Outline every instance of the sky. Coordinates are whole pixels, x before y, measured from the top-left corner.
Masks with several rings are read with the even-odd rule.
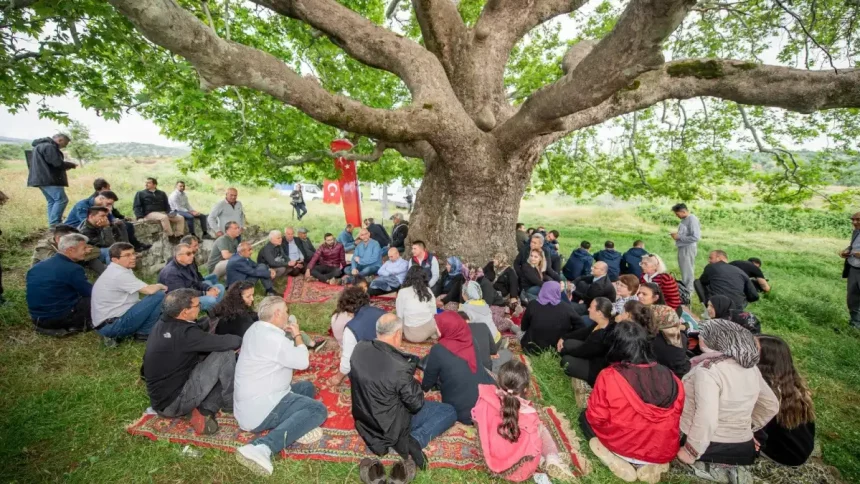
[[[80,122],[89,127],[92,139],[98,144],[126,142],[133,142],[175,147],[183,147],[183,144],[171,140],[162,135],[159,128],[152,122],[135,113],[124,114],[120,122],[110,121],[100,117],[92,110],[85,109],[72,97],[48,98],[48,105],[57,110],[69,113],[70,118]],[[64,129],[62,125],[52,120],[38,118],[38,104],[31,102],[28,110],[12,114],[4,107],[0,105],[0,136],[28,139],[50,136]]]

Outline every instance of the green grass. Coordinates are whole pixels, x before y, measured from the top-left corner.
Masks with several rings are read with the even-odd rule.
[[[37,336],[30,330],[22,283],[29,260],[28,242],[44,223],[44,200],[37,190],[24,188],[26,174],[21,167],[10,163],[0,170],[5,192],[13,198],[9,205],[0,209],[0,249],[9,304],[0,308],[0,463],[0,482],[62,481],[67,482],[218,482],[261,481],[236,463],[232,455],[204,448],[202,458],[183,457],[180,446],[127,435],[124,425],[138,418],[149,401],[137,377],[144,346],[127,342],[114,349],[105,348],[93,333],[60,340]],[[825,462],[838,468],[846,482],[860,482],[860,411],[860,342],[857,331],[848,328],[844,300],[845,286],[840,277],[841,261],[835,254],[847,241],[839,239],[765,231],[750,223],[714,230],[706,225],[697,263],[699,272],[706,262],[707,250],[719,247],[728,251],[732,258],[761,257],[775,291],[751,307],[762,320],[764,331],[782,336],[790,342],[797,363],[813,389]],[[521,219],[530,224],[559,229],[565,255],[584,238],[597,247],[610,238],[623,250],[637,237],[644,240],[649,251],[663,255],[671,269],[677,269],[672,243],[666,234],[673,227],[638,218],[633,209],[580,207],[545,196],[523,203]],[[89,185],[97,173],[104,173],[122,198],[120,208],[128,212],[132,194],[150,174],[158,176],[166,190],[180,174],[167,163],[151,166],[102,161],[73,173],[70,198],[74,201],[89,194]],[[575,429],[578,412],[567,380],[559,369],[557,359],[547,354],[531,361],[546,403],[565,413]],[[274,479],[281,482],[358,482],[356,465],[277,460]],[[290,217],[288,201],[270,190],[238,187],[251,221],[267,228],[287,226]],[[312,201],[306,225],[317,241],[323,231],[339,230],[342,219],[338,208]],[[227,184],[196,175],[187,177],[192,204],[204,210],[218,199]],[[499,483],[480,471],[433,470],[420,475],[418,483]],[[333,303],[292,307],[304,330],[325,332]],[[592,457],[593,473],[582,481],[591,483],[616,482],[609,472]],[[379,215],[379,205],[366,203],[365,210]]]

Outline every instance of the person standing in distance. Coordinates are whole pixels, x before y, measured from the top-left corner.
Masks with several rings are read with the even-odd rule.
[[[688,207],[684,203],[680,203],[673,206],[672,210],[677,217],[681,220],[677,231],[669,234],[675,240],[675,244],[678,250],[678,262],[683,284],[688,293],[692,292],[695,275],[695,260],[697,253],[697,243],[701,237],[701,229],[699,221],[697,217],[689,211]]]
[[[68,185],[67,170],[77,168],[76,164],[65,162],[62,150],[72,141],[66,134],[57,134],[50,138],[43,138],[37,139],[32,142],[33,149],[30,153],[28,166],[29,170],[27,186],[39,188],[47,202],[47,213],[49,228],[61,223],[64,211],[68,203],[68,198],[64,190]]]
[[[860,329],[860,211],[851,216],[851,220],[853,227],[853,231],[851,241],[848,247],[840,253],[841,257],[845,259],[842,277],[847,279],[847,304],[850,316],[850,324],[855,328]]]

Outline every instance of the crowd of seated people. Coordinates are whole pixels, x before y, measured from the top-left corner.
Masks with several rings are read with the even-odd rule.
[[[35,327],[46,334],[67,334],[92,328],[109,341],[132,337],[147,341],[142,371],[153,410],[164,417],[190,416],[195,433],[217,432],[217,412],[233,412],[242,429],[260,435],[237,451],[237,460],[257,473],[272,474],[272,456],[292,444],[318,441],[327,413],[310,382],[293,383],[293,372],[308,369],[310,354],[325,344],[302,333],[281,296],[274,296],[273,279],[292,276],[348,286],[339,295],[330,326],[340,354],[336,376],[321,384],[335,387],[349,380],[356,429],[372,453],[380,457],[392,450],[401,457],[391,474],[411,475],[428,464],[423,448],[457,422],[476,426],[488,467],[509,478],[532,475],[539,469],[561,478],[571,475],[527,398],[529,370],[517,360],[501,359],[509,330],[528,356],[547,351],[558,355],[564,374],[593,388],[579,422],[594,454],[624,481],[657,482],[675,457],[697,475],[740,480],[759,454],[786,465],[801,465],[813,451],[815,417],[809,389],[794,367],[787,344],[777,337],[760,335],[760,322],[744,307],[757,299],[757,288],[771,290],[757,263],[728,264],[726,252],[714,250],[699,281],[705,292],[706,317],[690,325],[678,285],[659,256],[645,252],[640,240],[622,256],[609,241],[593,256],[585,240],[565,264],[558,253],[558,232],[517,228],[518,256],[512,265],[503,252],[484,264],[470,264],[451,254],[443,267],[422,241],[413,241],[408,258],[389,240],[386,258],[371,219],[360,232],[351,262],[346,261],[349,227],[337,238],[328,232],[316,249],[304,229],[271,232],[254,263],[250,241],[241,241],[241,226],[232,220],[221,225],[204,278],[195,261],[200,239],[192,235],[182,239],[154,285],[135,277],[136,247],[122,240],[108,243],[108,235],[129,238],[110,224],[110,197],[96,196],[78,230],[60,225],[54,228],[53,255],[34,265],[27,276],[30,313]],[[97,249],[106,249],[102,271],[94,285],[87,281],[82,263]],[[380,459],[366,459],[360,464],[362,480],[385,475]],[[401,350],[403,340],[433,345],[422,360]],[[396,292],[393,314],[371,304],[372,297]],[[254,310],[254,295],[257,282],[268,295]],[[425,400],[425,393],[439,390],[442,402]],[[156,190],[147,190],[155,202],[160,198]],[[516,312],[520,324],[509,322]]]

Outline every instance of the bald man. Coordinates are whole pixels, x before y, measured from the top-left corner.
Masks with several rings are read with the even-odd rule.
[[[240,229],[244,229],[246,224],[246,220],[242,204],[238,199],[238,191],[234,188],[228,188],[225,194],[225,198],[217,203],[212,209],[207,219],[207,223],[210,231],[216,237],[222,236],[225,232],[226,224],[233,221],[238,223]]]
[[[592,267],[592,275],[575,279],[575,289],[572,295],[572,299],[574,307],[578,314],[583,315],[588,314],[588,309],[592,301],[599,297],[604,297],[614,302],[616,298],[616,291],[608,275],[608,265],[604,262],[596,262]]]
[[[248,242],[241,242],[238,247],[237,253],[230,258],[227,265],[227,288],[235,282],[247,280],[254,281],[260,281],[266,291],[266,295],[277,295],[273,289],[272,281],[276,276],[275,270],[269,268],[264,264],[259,264],[251,260],[252,245]]]
[[[841,257],[845,259],[843,271],[843,278],[847,278],[847,304],[850,316],[850,324],[854,327],[860,329],[860,211],[851,215],[851,220],[853,227],[853,231],[851,241],[848,247],[841,253]]]
[[[375,296],[397,291],[404,282],[410,264],[400,256],[399,250],[395,247],[391,247],[388,251],[388,261],[385,262],[378,271],[378,277],[371,282],[368,292],[369,296]]]

